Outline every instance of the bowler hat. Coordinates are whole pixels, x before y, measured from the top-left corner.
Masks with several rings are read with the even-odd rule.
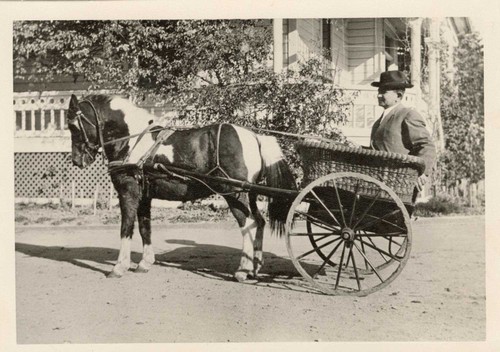
[[[406,76],[403,72],[399,71],[387,71],[381,73],[379,82],[375,82],[371,83],[372,86],[382,88],[388,90],[394,90],[399,89],[412,88],[413,86],[408,80]]]

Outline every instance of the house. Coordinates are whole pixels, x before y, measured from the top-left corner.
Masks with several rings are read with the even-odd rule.
[[[274,46],[274,69],[278,71],[292,69],[301,60],[313,55],[324,55],[326,62],[324,73],[334,83],[345,89],[360,91],[354,104],[350,120],[345,126],[340,126],[347,138],[359,144],[368,145],[371,127],[382,111],[377,102],[376,89],[369,85],[379,77],[381,72],[394,69],[406,71],[415,88],[407,90],[403,104],[416,108],[426,119],[429,128],[440,147],[444,146],[439,109],[439,85],[440,69],[439,44],[442,38],[452,47],[457,44],[459,34],[470,31],[472,26],[467,18],[426,19],[420,18],[361,18],[313,19],[272,19]],[[64,119],[71,93],[85,94],[86,85],[62,76],[59,80],[42,85],[24,81],[14,81],[15,154],[16,170],[16,198],[56,197],[68,194],[68,184],[65,191],[63,185],[68,176],[56,174],[52,183],[61,187],[34,184],[31,170],[36,163],[38,176],[55,162],[60,163],[65,160],[64,155],[70,151],[70,139]],[[85,171],[94,183],[82,193],[82,197],[92,197],[96,186],[102,192],[109,188],[109,181],[96,165],[95,170]],[[427,62],[427,78],[422,85],[423,56]],[[79,180],[81,188],[84,181]]]
[[[439,54],[441,38],[449,44],[450,50],[458,44],[458,38],[460,34],[471,31],[471,22],[466,18],[425,19],[421,18],[340,18],[336,19],[273,19],[274,47],[274,67],[276,71],[292,68],[299,61],[313,54],[325,55],[328,63],[325,69],[325,75],[330,76],[334,83],[345,89],[358,90],[360,94],[354,105],[350,120],[347,125],[341,127],[345,135],[356,143],[368,146],[371,127],[382,112],[382,108],[378,107],[375,88],[371,87],[370,83],[378,79],[381,73],[388,70],[400,70],[406,72],[414,86],[406,91],[404,104],[416,108],[426,119],[430,130],[438,142],[439,147],[443,146],[442,130],[439,110],[440,74]],[[422,56],[427,60],[428,76],[425,86],[422,85]]]

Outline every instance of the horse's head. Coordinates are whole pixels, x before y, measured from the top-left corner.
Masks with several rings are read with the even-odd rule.
[[[102,147],[102,133],[98,114],[93,104],[90,100],[83,100],[79,102],[76,96],[72,95],[70,100],[67,118],[67,124],[71,133],[72,149],[72,163],[80,168],[85,168],[94,162],[98,153]]]

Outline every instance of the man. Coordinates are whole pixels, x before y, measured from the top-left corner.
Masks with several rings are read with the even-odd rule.
[[[419,176],[417,183],[417,188],[420,192],[431,174],[435,163],[436,155],[435,146],[430,135],[425,126],[425,122],[421,115],[415,110],[404,106],[401,102],[406,88],[411,88],[414,86],[409,83],[404,73],[399,71],[389,71],[381,73],[380,82],[373,82],[371,85],[378,88],[378,102],[380,106],[384,108],[383,115],[373,124],[371,135],[371,147],[376,150],[391,152],[416,156],[422,158],[425,162],[425,170],[423,174]]]

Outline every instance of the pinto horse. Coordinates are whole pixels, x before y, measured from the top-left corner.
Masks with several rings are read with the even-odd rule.
[[[296,189],[295,181],[283,157],[283,153],[274,137],[257,135],[245,128],[230,124],[213,125],[200,128],[170,131],[156,146],[154,152],[147,153],[158,137],[158,130],[154,133],[145,133],[146,129],[153,132],[152,123],[154,116],[121,97],[104,95],[90,95],[79,101],[73,94],[69,104],[67,120],[72,142],[72,163],[82,169],[94,162],[99,151],[108,162],[108,166],[125,164],[133,167],[122,167],[110,172],[112,182],[118,194],[121,216],[121,245],[117,261],[108,277],[120,277],[131,268],[131,242],[136,216],[143,245],[143,254],[135,272],[148,272],[156,260],[152,245],[150,217],[152,199],[186,201],[204,198],[215,193],[223,195],[240,228],[243,239],[242,257],[234,276],[240,282],[250,277],[256,277],[263,264],[262,250],[265,221],[256,204],[257,195],[253,192],[243,192],[237,187],[222,183],[208,184],[197,179],[169,173],[156,177],[136,165],[172,165],[201,174],[225,177],[252,183],[265,182],[267,186],[284,189]],[[275,197],[269,199],[268,212],[272,227],[276,229],[282,229],[291,203],[291,199]]]

